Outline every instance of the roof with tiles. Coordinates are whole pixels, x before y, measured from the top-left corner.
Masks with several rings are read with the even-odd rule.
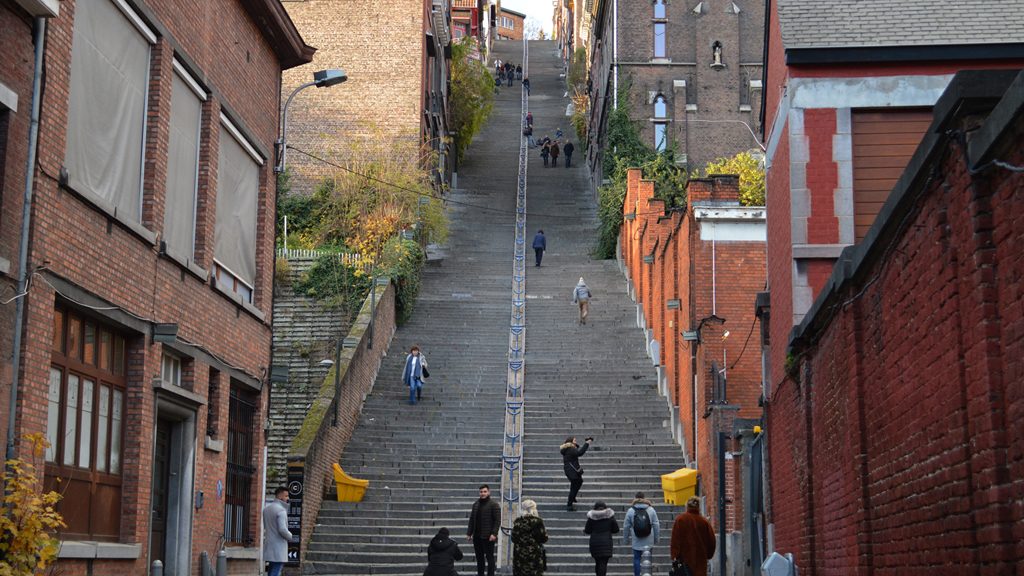
[[[995,44],[1024,42],[1024,1],[1018,0],[886,0],[778,0],[778,12],[783,42],[786,49],[897,46],[922,46],[960,44]]]

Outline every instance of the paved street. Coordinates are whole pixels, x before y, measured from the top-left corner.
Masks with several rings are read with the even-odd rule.
[[[429,265],[415,313],[408,324],[399,329],[342,463],[348,474],[371,481],[365,500],[358,504],[325,503],[307,557],[306,574],[420,574],[426,564],[426,544],[439,527],[447,526],[454,535],[464,534],[469,508],[482,482],[498,491],[502,432],[520,107],[518,85],[501,88],[490,120],[470,148],[459,172],[459,188],[451,194],[451,236],[444,261]],[[534,268],[528,249],[526,408],[524,497],[537,500],[550,532],[549,574],[593,574],[583,528],[586,510],[599,498],[615,508],[620,522],[634,491],[641,488],[655,501],[660,496],[658,475],[681,466],[681,455],[663,424],[668,415],[664,400],[657,396],[653,368],[645,355],[632,304],[625,295],[623,278],[614,262],[589,259],[597,225],[594,198],[587,192],[584,167],[545,169],[536,150],[530,151],[527,199],[529,240],[537,228],[545,229],[550,247],[542,268]],[[569,134],[557,57],[551,42],[531,42],[530,77],[534,87],[530,103],[538,135],[552,135],[559,126]],[[587,475],[576,513],[564,510],[567,488],[558,447],[569,434],[597,437],[596,447],[581,460]],[[421,403],[411,407],[400,376],[407,349],[417,343],[428,358],[431,373]],[[570,291],[582,274],[596,295],[588,325],[578,326]],[[521,42],[496,42],[495,55],[503,60],[522,61]],[[631,574],[629,549],[620,545],[611,565],[611,574]],[[467,558],[457,566],[461,574],[475,573],[471,543],[459,538]],[[672,514],[661,505],[665,546]]]

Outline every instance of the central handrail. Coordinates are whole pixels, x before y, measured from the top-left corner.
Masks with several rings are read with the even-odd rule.
[[[527,142],[520,129],[520,136],[515,235],[513,246],[513,274],[506,389],[504,432],[501,462],[501,492],[502,522],[498,540],[498,565],[503,568],[512,566],[511,528],[518,515],[522,489],[524,408],[526,317],[526,194],[527,172]],[[525,122],[528,109],[528,94],[521,86],[521,128]],[[525,70],[528,65],[528,40],[523,38],[523,65]]]

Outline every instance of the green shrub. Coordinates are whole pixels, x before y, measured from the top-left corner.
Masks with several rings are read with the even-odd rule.
[[[426,261],[426,256],[420,245],[413,241],[395,238],[387,243],[383,250],[381,259],[382,273],[392,278],[396,287],[396,322],[401,325],[407,322],[412,315],[421,285],[421,273]]]
[[[326,254],[319,257],[311,268],[294,286],[296,293],[314,298],[331,308],[339,309],[350,321],[357,315],[368,292],[371,282],[369,276],[344,263],[337,254]]]

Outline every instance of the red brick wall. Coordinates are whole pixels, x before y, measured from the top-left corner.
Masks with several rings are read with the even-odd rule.
[[[163,219],[173,55],[176,51],[195,66],[196,77],[212,92],[203,112],[196,264],[208,270],[212,267],[220,110],[225,108],[256,146],[269,154],[276,136],[281,64],[259,27],[242,4],[234,0],[134,2],[159,36],[151,55],[142,225],[158,236],[154,243],[129,230],[71,190],[59,188],[57,180],[64,157],[75,2],[62,1],[60,17],[48,21],[45,61],[46,74],[34,195],[31,266],[45,265],[50,279],[58,278],[128,314],[150,322],[178,323],[180,337],[196,344],[253,379],[261,380],[269,367],[271,292],[273,270],[274,180],[270,172],[271,156],[261,170],[258,215],[254,315],[210,286],[207,280],[157,252]],[[134,561],[61,561],[64,574],[145,573],[147,564],[154,409],[153,377],[159,377],[162,348],[130,328],[130,353],[126,400],[120,542],[141,545],[141,557]],[[31,44],[24,19],[12,17],[6,3],[0,11],[0,35],[6,52],[0,67],[0,80],[18,90],[20,99],[13,140],[20,147],[9,154],[17,168],[5,172],[0,255],[7,257],[20,220],[20,207],[10,203],[12,189],[20,190],[26,137],[24,129],[30,103],[26,75],[31,73]],[[44,432],[55,291],[37,276],[28,295],[18,433]],[[226,454],[200,449],[196,453],[195,490],[206,493],[205,507],[194,513],[192,550],[194,574],[200,550],[214,554],[223,529],[223,500],[216,497],[216,482],[225,478]],[[194,392],[206,399],[210,366],[198,357],[193,361]],[[230,386],[224,373],[215,403],[220,407],[220,438],[225,439]],[[250,527],[254,538],[258,536],[258,516],[261,500],[257,477],[252,492]],[[262,451],[261,423],[266,396],[262,392],[253,452],[257,461]],[[207,425],[205,407],[199,407],[196,420],[197,442],[202,445]],[[97,316],[109,316],[110,310],[99,310]],[[0,341],[8,358],[10,345]],[[63,299],[71,309],[83,309]]]
[[[3,47],[4,57],[0,59],[0,83],[17,95],[17,112],[3,112],[7,109],[0,104],[0,113],[8,119],[0,121],[0,256],[10,264],[7,274],[0,273],[0,300],[8,300],[16,293],[18,270],[18,254],[21,226],[30,113],[33,63],[32,21],[15,3],[0,4],[0,43]],[[10,388],[12,380],[10,359],[15,311],[15,303],[0,306],[0,350],[5,351],[0,362],[0,419],[5,441],[8,422]]]
[[[368,348],[369,341],[365,336],[369,320],[369,298],[365,301],[359,316],[354,323],[349,333],[349,337],[360,337],[359,346],[353,351],[343,350],[341,359],[344,372],[340,377],[342,394],[339,402],[338,425],[332,427],[329,410],[325,415],[315,439],[310,447],[302,454],[305,458],[301,540],[304,554],[313,531],[318,513],[326,492],[334,490],[333,479],[333,464],[338,462],[358,423],[364,398],[371,390],[378,374],[381,363],[396,330],[395,317],[395,293],[393,284],[382,292],[378,290],[379,298],[376,305],[374,348]]]
[[[682,341],[679,332],[696,329],[700,319],[715,314],[727,320],[727,325],[704,325],[701,334],[703,341],[697,350],[697,457],[709,511],[716,506],[715,438],[719,430],[732,434],[733,418],[760,418],[761,367],[756,335],[751,334],[751,340],[743,351],[746,336],[754,325],[754,300],[756,293],[765,289],[765,242],[716,242],[712,264],[712,243],[701,239],[699,226],[693,215],[693,203],[710,200],[738,202],[738,182],[733,176],[717,176],[708,180],[690,180],[687,191],[691,207],[685,212],[664,213],[664,202],[649,199],[655,194],[654,182],[641,180],[640,169],[629,170],[624,213],[631,213],[635,202],[649,207],[638,211],[635,220],[625,219],[620,233],[623,260],[636,287],[636,299],[660,348],[658,364],[663,366],[671,397],[678,407],[686,441],[686,452],[692,456],[693,438],[693,416],[691,343]],[[724,349],[729,365],[736,364],[729,372],[728,402],[739,410],[730,409],[727,417],[706,418],[712,393],[710,374],[712,360],[721,362]],[[740,499],[734,498],[728,512],[734,517],[740,512]],[[666,300],[680,298],[680,309],[671,311],[666,308]],[[654,254],[654,263],[643,264],[643,256]],[[716,280],[714,298],[712,294],[713,267]],[[721,337],[728,328],[731,334],[724,342]]]
[[[919,197],[906,223],[864,268],[833,297],[849,305],[830,308],[832,314],[806,344],[797,342],[798,377],[785,379],[774,391],[767,411],[776,548],[796,554],[803,574],[1014,574],[1024,565],[1024,510],[1018,504],[1024,496],[1024,430],[1018,425],[1024,415],[1024,314],[1019,279],[1023,277],[1024,207],[1015,197],[1024,184],[1024,175],[993,167],[971,177],[960,144],[949,141],[936,169]],[[1017,166],[1024,165],[1024,153],[1017,144],[1024,136],[1024,118],[1018,115],[994,156]]]

